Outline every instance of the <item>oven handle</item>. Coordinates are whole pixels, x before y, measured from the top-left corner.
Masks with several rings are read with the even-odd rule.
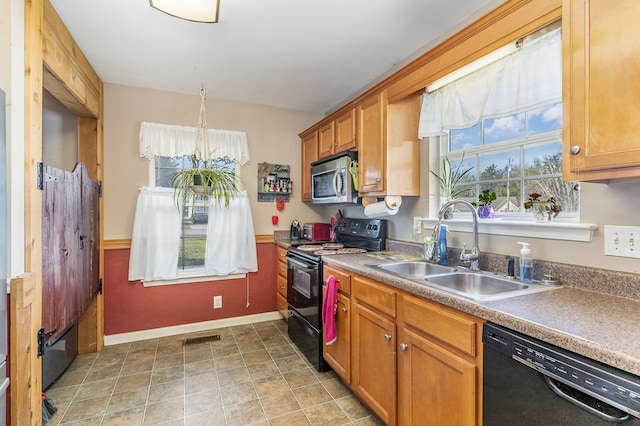
[[[304,270],[310,270],[308,271],[318,270],[319,268],[319,264],[309,264],[302,262],[287,255],[286,257],[285,257],[288,262],[290,262]]]

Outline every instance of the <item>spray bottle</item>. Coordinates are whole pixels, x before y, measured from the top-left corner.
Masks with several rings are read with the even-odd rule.
[[[532,282],[533,268],[533,261],[531,249],[529,248],[530,244],[525,242],[518,242],[518,244],[522,244],[522,248],[520,252],[520,281],[528,283]]]

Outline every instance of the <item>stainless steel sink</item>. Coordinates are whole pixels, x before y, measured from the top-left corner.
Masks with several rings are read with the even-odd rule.
[[[451,273],[423,277],[426,285],[430,285],[458,295],[476,300],[485,301],[494,300],[555,289],[561,286],[548,286],[537,283],[523,283],[514,280],[510,280],[505,277],[501,277],[480,272],[463,272],[460,271]]]
[[[401,262],[387,263],[372,265],[368,265],[368,266],[383,270],[383,271],[410,279],[418,279],[422,280],[426,276],[438,274],[450,273],[456,271],[456,267],[452,267],[435,264],[424,261],[405,261]]]
[[[524,283],[486,272],[469,270],[465,268],[450,267],[423,261],[404,261],[399,262],[366,265],[375,269],[410,280],[416,283],[477,301],[489,301],[556,289],[562,286],[551,286],[538,283]]]

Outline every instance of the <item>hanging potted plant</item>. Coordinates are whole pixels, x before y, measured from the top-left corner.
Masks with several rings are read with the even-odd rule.
[[[199,195],[206,199],[212,196],[219,205],[224,201],[224,206],[228,207],[231,199],[239,192],[239,187],[236,173],[234,170],[227,168],[224,164],[214,160],[198,160],[195,155],[191,155],[191,167],[183,169],[175,173],[172,177],[171,183],[174,188],[174,198],[178,207],[182,204],[187,197],[193,195]]]
[[[478,196],[479,204],[477,208],[478,218],[488,219],[493,218],[494,210],[490,203],[496,200],[496,193],[489,189],[484,189]],[[475,205],[477,203],[471,203]]]
[[[442,164],[441,174],[438,174],[435,170],[430,170],[430,172],[438,181],[440,189],[440,195],[443,199],[444,202],[457,198],[465,194],[468,189],[465,178],[474,167],[473,166],[465,169],[462,169],[464,154],[455,169],[452,169],[450,161],[447,157],[443,157]],[[443,218],[448,218],[452,217],[453,211],[446,211]]]

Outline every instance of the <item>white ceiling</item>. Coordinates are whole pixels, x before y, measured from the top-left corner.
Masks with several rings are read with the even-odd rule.
[[[502,2],[493,0],[220,0],[219,22],[215,24],[196,23],[175,18],[151,8],[147,0],[50,0],[103,82],[143,87],[198,95],[200,86],[204,85],[208,97],[271,105],[307,111],[325,112],[353,97],[364,87],[379,80],[463,27]]]

